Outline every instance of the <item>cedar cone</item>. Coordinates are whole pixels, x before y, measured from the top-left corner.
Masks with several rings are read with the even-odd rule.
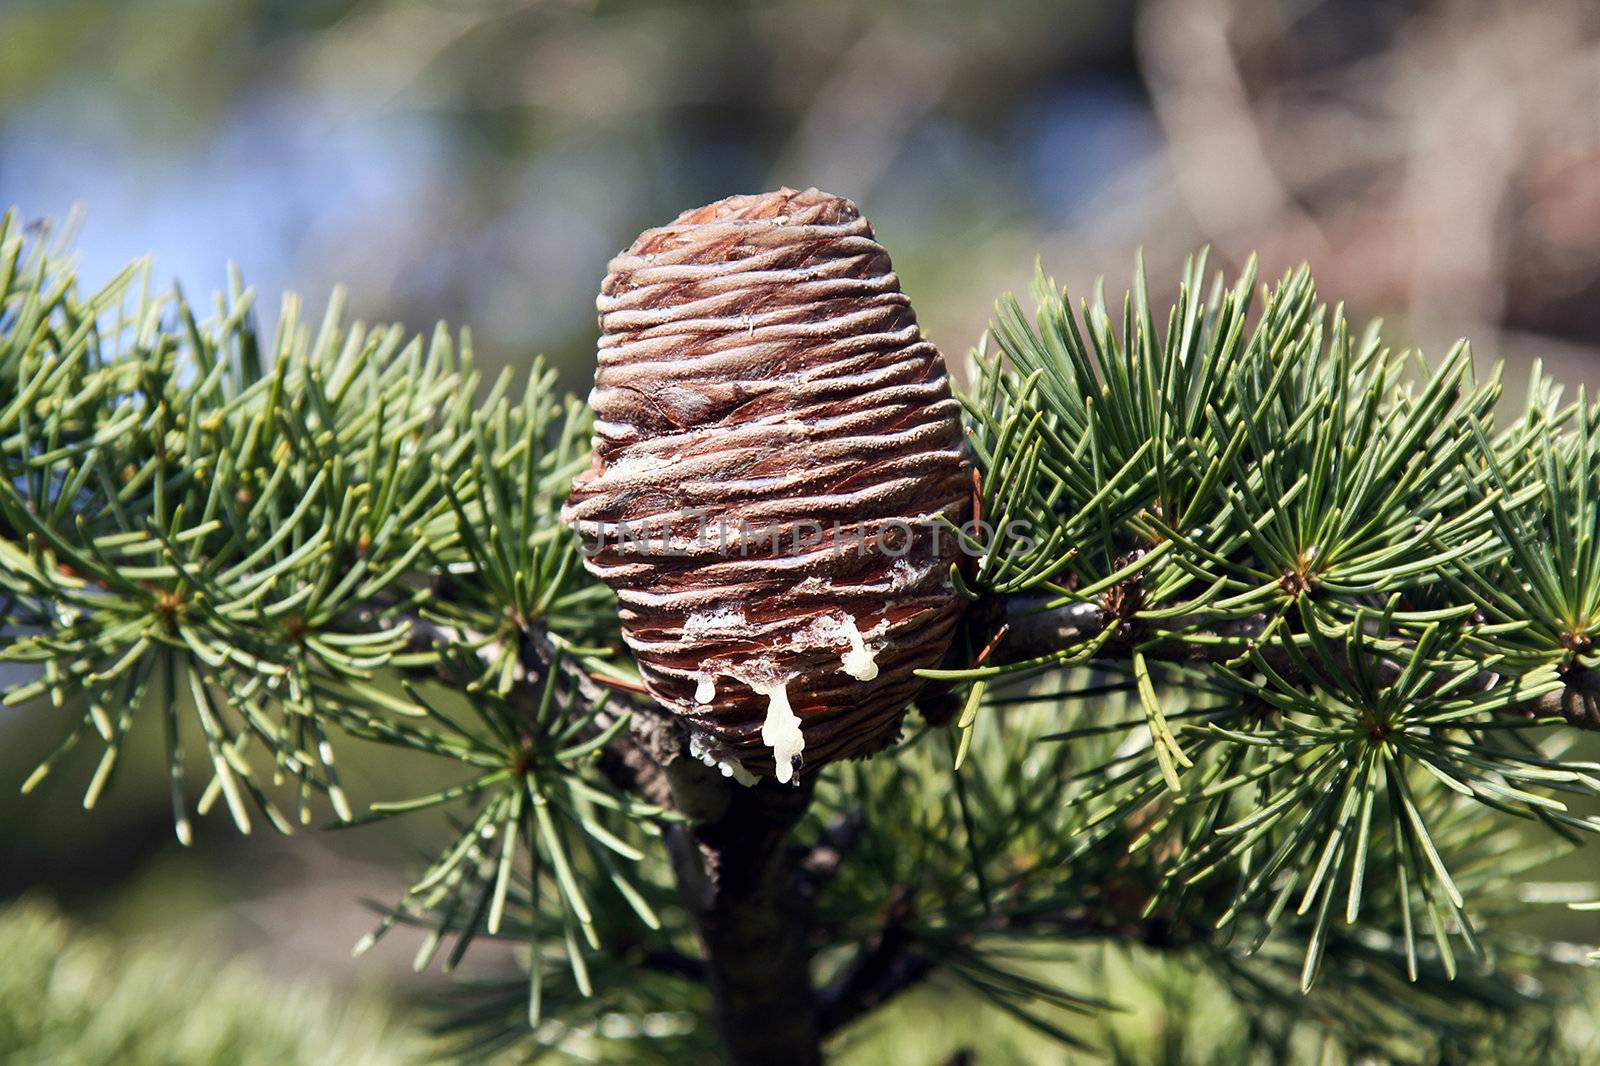
[[[947,573],[959,549],[937,518],[965,521],[972,489],[958,413],[940,352],[923,338],[887,254],[851,201],[817,191],[781,191],[729,198],[680,215],[671,225],[647,231],[611,263],[597,303],[601,332],[591,405],[596,415],[593,468],[576,480],[562,518],[581,535],[587,568],[617,592],[624,635],[653,697],[692,723],[696,754],[744,781],[752,771],[790,781],[796,769],[875,752],[894,740],[906,706],[922,684],[912,671],[941,662],[960,610]]]

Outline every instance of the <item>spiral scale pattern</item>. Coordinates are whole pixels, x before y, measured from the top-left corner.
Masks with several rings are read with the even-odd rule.
[[[913,671],[940,662],[960,609],[947,575],[957,547],[936,519],[964,520],[972,492],[958,412],[940,352],[923,338],[885,250],[851,201],[819,192],[785,190],[730,198],[683,214],[670,225],[647,231],[611,263],[598,303],[602,336],[591,404],[596,415],[594,468],[576,481],[563,516],[584,542],[587,568],[617,591],[625,637],[656,700],[692,722],[705,750],[731,773],[769,774],[784,780],[838,758],[870,754],[893,740],[907,704],[921,686]]]

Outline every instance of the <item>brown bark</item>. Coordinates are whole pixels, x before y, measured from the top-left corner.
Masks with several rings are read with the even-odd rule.
[[[822,1061],[818,1013],[810,974],[809,915],[797,892],[792,850],[785,845],[788,834],[803,817],[812,799],[809,780],[794,788],[765,780],[753,787],[732,786],[720,813],[691,827],[673,827],[668,840],[679,889],[691,913],[703,947],[707,983],[713,1006],[713,1015],[728,1066],[819,1066]],[[708,783],[697,767],[688,772],[699,781],[686,782],[704,800]],[[674,763],[674,782],[686,775]]]

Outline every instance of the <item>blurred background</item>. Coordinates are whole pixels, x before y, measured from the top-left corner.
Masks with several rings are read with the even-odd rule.
[[[1535,357],[1571,385],[1600,382],[1600,6],[1588,1],[1408,3],[1397,0],[951,0],[640,2],[564,0],[3,0],[0,4],[0,200],[35,218],[78,216],[82,273],[92,284],[145,252],[193,295],[221,286],[227,261],[238,262],[271,320],[285,289],[300,291],[316,314],[334,283],[347,284],[354,315],[424,329],[440,318],[472,326],[481,359],[493,368],[549,354],[573,389],[584,389],[595,338],[593,300],[608,259],[641,229],[729,193],[811,184],[855,199],[878,227],[930,336],[955,357],[980,337],[996,294],[1028,285],[1037,256],[1059,281],[1085,293],[1099,275],[1120,290],[1142,245],[1156,285],[1169,286],[1185,256],[1206,243],[1229,270],[1258,250],[1266,278],[1309,260],[1326,298],[1345,301],[1355,317],[1385,316],[1392,339],[1437,353],[1457,335],[1510,364],[1513,395]],[[61,773],[26,799],[14,787],[56,740],[56,723],[15,713],[0,721],[0,900],[27,895],[113,936],[169,936],[247,961],[261,971],[382,997],[416,993],[403,943],[356,967],[347,950],[370,922],[356,901],[394,896],[410,846],[371,830],[240,844],[213,818],[192,850],[175,845],[154,759],[134,756],[113,800],[90,816],[77,809],[86,771]],[[353,793],[382,797],[395,769],[347,768]]]

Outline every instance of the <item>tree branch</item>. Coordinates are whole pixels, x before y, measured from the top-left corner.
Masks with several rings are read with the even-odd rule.
[[[861,947],[843,972],[818,994],[822,1034],[826,1037],[920,983],[938,969],[937,964],[919,949],[910,888],[902,885],[891,894],[879,931]],[[1176,933],[1167,913],[1144,914],[1145,897],[1136,901],[1086,900],[1074,910],[999,914],[975,926],[972,931],[1028,931],[1048,938],[1137,944],[1159,950],[1182,947],[1190,943],[1185,933]]]
[[[810,807],[815,780],[808,778],[795,787],[764,779],[753,786],[740,785],[690,754],[688,731],[680,719],[648,699],[620,696],[631,713],[630,731],[607,748],[602,763],[613,778],[656,804],[684,815],[690,821],[667,826],[666,841],[677,885],[695,925],[705,957],[700,972],[710,992],[715,1022],[730,1066],[821,1066],[821,1045],[810,975],[810,899],[796,890],[798,859],[786,840]],[[558,659],[582,699],[593,707],[610,691],[609,706],[619,697],[590,676],[580,664],[564,656]],[[541,654],[553,660],[549,638],[542,638]]]
[[[793,887],[793,861],[785,838],[804,815],[812,799],[813,779],[805,778],[796,788],[765,779],[750,787],[739,786],[701,765],[729,790],[737,789],[718,818],[668,829],[668,847],[681,894],[689,908],[703,946],[715,1020],[730,1066],[818,1066],[822,1062],[817,1014],[810,976],[809,913]]]
[[[1019,662],[1079,646],[1104,632],[1116,615],[1099,602],[1073,603],[1047,608],[1051,598],[1028,595],[1008,598],[1003,605],[1003,621],[1009,628],[994,657],[996,662]],[[1201,619],[1181,617],[1166,621],[1159,628],[1142,627],[1137,638],[1147,658],[1166,661],[1225,662],[1242,657],[1267,629],[1268,617],[1262,613],[1199,629]],[[1600,672],[1574,667],[1565,672],[1566,685],[1504,711],[1531,717],[1560,716],[1573,726],[1588,729],[1600,728]],[[1130,642],[1113,638],[1102,645],[1093,657],[1099,661],[1119,661],[1130,656]],[[1289,671],[1293,667],[1269,645],[1259,648],[1275,665]],[[1502,683],[1503,677],[1487,670],[1478,681],[1485,689]],[[1397,673],[1400,667],[1385,658],[1379,668]]]
[[[916,937],[909,923],[911,915],[911,890],[900,885],[891,895],[880,931],[858,950],[850,965],[819,996],[820,1025],[824,1036],[838,1031],[859,1017],[875,1009],[894,996],[916,984],[933,971],[934,963],[916,950]]]
[[[787,787],[765,778],[753,786],[742,786],[690,754],[688,731],[680,719],[647,698],[607,688],[571,656],[559,654],[554,639],[541,631],[524,640],[513,695],[533,714],[540,703],[544,677],[553,662],[588,709],[606,702],[594,725],[601,731],[616,723],[619,713],[631,713],[629,728],[602,752],[601,768],[618,784],[687,819],[666,826],[666,843],[679,892],[694,922],[705,956],[694,972],[709,988],[717,1028],[731,1066],[821,1066],[820,1036],[810,977],[810,896],[798,890],[800,855],[786,844],[788,836],[810,807],[814,780]],[[464,635],[413,618],[412,641],[417,650],[460,641]]]

